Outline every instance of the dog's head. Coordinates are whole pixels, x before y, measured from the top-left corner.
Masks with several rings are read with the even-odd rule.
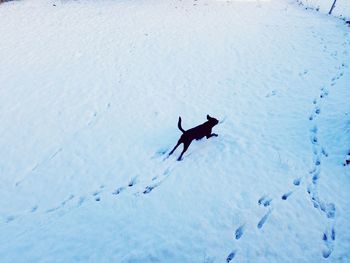
[[[207,119],[209,123],[210,123],[212,127],[218,124],[219,122],[216,118],[210,117],[212,116],[207,115]]]

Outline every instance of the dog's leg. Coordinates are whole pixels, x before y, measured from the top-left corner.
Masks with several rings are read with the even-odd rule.
[[[169,154],[169,156],[172,154],[181,143],[181,141],[179,140],[176,145]]]
[[[189,143],[187,142],[185,143],[184,144],[184,148],[182,152],[177,160],[180,161],[182,160],[182,157],[183,155],[187,150],[191,143],[190,141]]]
[[[213,133],[211,134],[206,136],[207,139],[210,139],[208,138],[215,136],[216,137],[219,135],[214,133]]]

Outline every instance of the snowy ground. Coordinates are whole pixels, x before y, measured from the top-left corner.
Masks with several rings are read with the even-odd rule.
[[[297,0],[305,6],[317,9],[322,12],[327,13],[330,11],[332,6],[334,2],[334,0]],[[344,18],[350,18],[350,1],[348,0],[336,0],[335,5],[335,6],[332,11],[332,15],[333,15]]]
[[[305,11],[292,1],[217,1],[211,0],[65,1],[27,0],[0,4],[0,248],[1,262],[229,262],[350,262],[350,168],[343,165],[350,143],[350,40],[349,29],[341,20],[312,11]],[[214,130],[220,136],[192,143],[182,162],[176,162],[181,147],[168,159],[163,160],[180,135],[176,121],[181,114],[185,130],[203,122],[208,113],[222,121]]]

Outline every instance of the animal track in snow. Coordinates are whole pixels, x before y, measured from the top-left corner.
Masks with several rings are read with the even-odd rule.
[[[238,240],[241,238],[244,233],[244,231],[245,225],[244,224],[242,225],[236,229],[235,234],[235,239]]]
[[[268,196],[264,196],[262,197],[258,200],[258,204],[261,205],[263,205],[265,207],[270,206],[272,199],[267,197]]]
[[[124,191],[125,189],[125,187],[120,187],[116,189],[112,194],[114,195],[118,195]]]
[[[299,186],[301,182],[301,178],[300,177],[295,179],[294,178],[293,183],[294,185]]]
[[[328,154],[324,148],[322,146],[321,151],[321,153],[326,157],[328,157]]]
[[[153,176],[148,185],[146,185],[144,189],[141,192],[144,194],[148,194],[152,192],[153,190],[159,186],[167,179],[171,172],[173,168],[176,164],[173,164],[169,166],[160,174]],[[116,189],[116,190],[111,193],[114,195],[118,195],[127,190],[138,184],[138,178],[137,176],[132,178],[129,182],[126,187],[120,187]],[[169,150],[164,148],[163,148],[159,150],[158,150],[154,156],[150,158],[152,159],[164,155]],[[134,194],[138,195],[140,192],[138,191]]]
[[[66,200],[62,201],[60,205],[52,208],[45,211],[47,213],[49,213],[53,212],[62,208],[69,202],[74,198],[74,195],[70,195]]]
[[[319,170],[316,169],[315,172],[312,173],[313,177],[312,175],[312,180],[313,184],[316,184],[320,176],[320,174]]]
[[[154,159],[158,157],[164,156],[169,150],[169,148],[160,148],[160,149],[156,151],[156,153],[150,158],[153,159]]]
[[[36,204],[35,206],[31,208],[30,212],[33,213],[37,211],[38,207]]]
[[[159,180],[157,176],[152,178],[152,181],[158,181],[152,184],[147,186],[146,187],[143,192],[143,194],[147,194],[151,192],[154,189],[162,184],[168,177],[170,175],[171,169],[170,167],[169,167],[165,169],[161,176]]]
[[[261,229],[264,225],[269,217],[271,213],[271,210],[269,210],[259,221],[257,225],[257,228]]]
[[[128,187],[130,187],[134,186],[137,182],[137,177],[133,177],[128,184]]]
[[[236,254],[236,251],[232,251],[227,257],[226,259],[226,263],[227,263],[231,262],[234,258]]]
[[[326,88],[322,87],[321,89],[320,98],[324,98],[328,96],[329,94],[328,90]]]
[[[289,196],[294,192],[290,191],[282,195],[281,199],[283,200],[287,200]]]
[[[159,184],[156,184],[152,185],[146,186],[145,191],[144,189],[143,194],[148,194],[149,193],[155,188],[159,186]]]
[[[312,143],[314,157],[313,164],[313,169],[309,173],[311,183],[308,185],[307,190],[314,208],[318,209],[324,213],[329,219],[334,219],[336,211],[335,205],[321,200],[318,194],[318,184],[320,177],[320,173],[322,164],[321,157],[328,157],[328,154],[323,146],[319,142],[317,136],[318,129],[317,125],[314,121],[314,118],[309,120],[314,124],[310,130],[311,145]],[[335,231],[333,226],[330,231],[325,231],[322,238],[326,247],[322,251],[322,256],[325,258],[329,258],[334,248]],[[314,113],[313,111],[312,116],[321,114],[321,109],[316,99],[314,99],[313,103],[315,106]],[[328,90],[324,86],[320,89],[320,93],[319,97],[324,100],[329,94]],[[331,81],[331,86],[335,85],[337,79],[339,79],[340,75],[332,78]]]
[[[318,143],[318,139],[316,135],[313,134],[310,139],[311,143],[315,145],[316,144]]]
[[[321,111],[319,107],[316,107],[315,109],[315,113],[318,114],[320,114],[320,110]]]
[[[334,243],[336,236],[335,230],[334,227],[329,228],[331,229],[326,229],[326,230],[323,234],[322,239],[326,248],[322,251],[322,254],[324,258],[328,258],[331,254],[333,251],[334,247]]]
[[[319,166],[321,163],[320,159],[317,155],[314,162],[316,166]]]

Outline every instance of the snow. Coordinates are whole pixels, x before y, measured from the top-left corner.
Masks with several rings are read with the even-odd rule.
[[[350,262],[350,229],[350,168],[343,165],[350,147],[349,96],[350,71],[349,30],[342,20],[316,12],[306,11],[293,1],[213,1],[209,0],[87,1],[60,1],[28,0],[0,4],[0,184],[0,262],[228,262]],[[181,134],[177,127],[178,116],[182,116],[182,128],[188,129],[204,122],[208,113],[221,121],[213,130],[219,137],[193,142],[181,162],[175,161],[182,149],[181,145],[170,158],[165,158]]]
[[[299,2],[308,7],[314,8],[318,8],[321,12],[327,13],[330,11],[333,4],[334,0],[298,0]],[[348,18],[350,17],[350,1],[346,0],[336,0],[336,3],[334,8],[332,12],[332,15]]]

